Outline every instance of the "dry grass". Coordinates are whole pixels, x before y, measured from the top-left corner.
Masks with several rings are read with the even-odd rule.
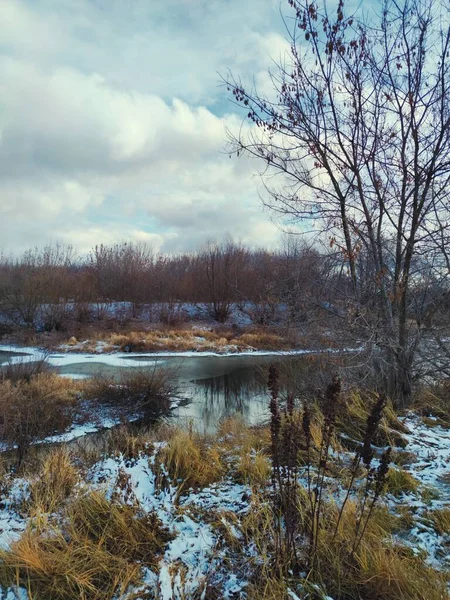
[[[166,446],[161,450],[159,457],[166,467],[172,480],[179,484],[180,492],[191,487],[201,488],[219,480],[225,472],[225,468],[219,448],[208,443],[206,438],[192,431],[175,430]]]
[[[46,457],[36,478],[32,480],[30,487],[29,509],[32,513],[52,513],[64,503],[73,491],[80,478],[79,473],[73,463],[72,457],[69,451],[63,447],[50,452],[50,454]]]
[[[32,443],[53,434],[62,432],[72,423],[79,393],[81,388],[79,383],[50,373],[41,373],[28,380],[19,380],[14,384],[8,380],[0,383],[0,416],[1,420],[0,437],[9,447],[17,446],[20,461]]]
[[[168,329],[167,328],[148,331],[134,331],[114,333],[108,332],[98,332],[84,342],[79,342],[74,336],[65,343],[74,351],[93,352],[108,352],[119,349],[126,352],[197,351],[213,351],[217,352],[233,350],[237,352],[245,350],[259,349],[274,350],[289,349],[294,347],[293,342],[284,338],[280,335],[262,330],[256,329],[240,334],[230,329],[218,329],[214,330],[202,329]],[[102,345],[97,344],[102,341]]]
[[[421,415],[428,425],[435,425],[450,426],[450,380],[445,381],[432,387],[424,388],[417,394],[412,408]],[[430,417],[435,417],[437,421],[430,420]]]
[[[328,596],[338,600],[441,600],[447,597],[445,576],[426,565],[421,557],[414,556],[412,550],[392,542],[391,533],[398,528],[398,520],[383,506],[375,510],[357,550],[352,550],[357,517],[357,505],[350,501],[346,506],[335,534],[335,527],[338,517],[338,508],[333,505],[327,505],[323,517],[323,525],[320,530],[316,560],[306,580],[291,578],[290,585],[295,590],[299,585],[306,597],[317,599]],[[253,500],[251,510],[243,520],[242,527],[248,541],[254,543],[258,556],[258,565],[255,576],[249,588],[249,598],[273,600],[288,598],[287,583],[276,574],[283,571],[283,565],[274,565],[271,559],[273,555],[273,541],[276,535],[274,528],[274,516],[264,498],[256,496]],[[299,513],[301,518],[307,518],[306,493],[299,493]],[[300,545],[300,560],[302,549]]]
[[[107,455],[116,455],[121,454],[127,459],[137,459],[142,453],[151,454],[153,449],[148,434],[142,433],[133,433],[125,426],[121,426],[113,429],[107,439],[105,449]]]
[[[25,361],[14,363],[8,362],[0,366],[0,382],[4,382],[8,380],[14,383],[22,381],[28,382],[38,374],[49,372],[49,366],[46,360],[46,356],[44,353],[41,358],[32,362]]]
[[[436,531],[442,535],[450,535],[450,507],[448,508],[436,509],[436,510],[428,512],[427,516],[432,521]]]
[[[269,450],[270,446],[270,431],[268,427],[260,426],[249,427],[245,422],[241,415],[237,415],[222,420],[219,424],[216,436],[222,446],[231,452],[248,453],[252,451],[256,452]]]
[[[346,396],[345,413],[338,423],[338,429],[352,440],[360,442],[363,438],[367,424],[367,420],[372,406],[376,398],[376,395],[352,389]],[[407,444],[401,433],[407,433],[407,430],[401,422],[390,401],[389,401],[383,412],[383,416],[380,425],[379,429],[373,444],[383,447],[387,445],[395,447],[403,447]]]
[[[287,586],[286,582],[273,576],[268,576],[263,578],[261,582],[252,584],[248,587],[248,600],[287,600],[293,597],[288,595]]]
[[[443,575],[428,567],[420,557],[416,557],[410,549],[394,544],[389,540],[392,523],[383,512],[376,512],[371,519],[361,542],[356,551],[352,552],[352,539],[356,521],[356,504],[348,503],[336,535],[332,527],[321,531],[317,563],[314,569],[313,580],[326,588],[328,594],[337,599],[358,600],[362,598],[374,600],[442,600],[447,592]],[[336,522],[337,510],[329,509],[327,516],[328,523]]]
[[[237,481],[254,486],[262,487],[268,482],[272,472],[272,467],[270,459],[267,456],[260,452],[254,452],[242,451],[239,456],[235,474]]]
[[[10,551],[0,550],[0,584],[7,585],[18,583],[28,590],[32,598],[50,600],[110,600],[117,594],[124,594],[130,584],[139,582],[141,565],[157,568],[159,556],[170,537],[154,515],[142,515],[133,507],[110,502],[100,493],[94,492],[75,501],[67,510],[64,527],[46,525],[45,530],[30,526],[20,539],[13,544]]]
[[[397,496],[404,494],[417,492],[420,483],[408,472],[400,468],[390,467],[386,478],[385,491]]]

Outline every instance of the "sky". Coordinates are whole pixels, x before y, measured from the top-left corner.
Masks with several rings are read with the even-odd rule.
[[[252,246],[274,247],[282,234],[263,209],[257,193],[261,188],[257,164],[249,159],[229,158],[226,149],[226,129],[238,130],[244,114],[233,104],[219,77],[229,71],[263,90],[269,85],[267,71],[288,49],[281,13],[286,4],[277,0],[0,0],[0,249],[14,254],[30,247],[58,241],[69,243],[84,252],[98,244],[132,240],[149,242],[157,252],[191,251],[209,239],[221,239],[228,235]]]

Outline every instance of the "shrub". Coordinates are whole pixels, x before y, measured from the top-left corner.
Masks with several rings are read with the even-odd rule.
[[[96,377],[86,383],[86,392],[88,396],[113,407],[130,409],[136,413],[143,412],[147,418],[155,418],[168,411],[170,407],[171,398],[176,390],[174,372],[170,370],[156,367],[152,369],[142,369],[134,368],[121,372],[118,378]]]
[[[14,362],[10,361],[0,366],[0,383],[8,380],[14,383],[21,381],[29,382],[33,377],[41,373],[49,372],[49,366],[46,361],[47,355],[43,354],[37,361],[26,361]]]

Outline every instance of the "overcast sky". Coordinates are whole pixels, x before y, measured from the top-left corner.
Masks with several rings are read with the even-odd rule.
[[[221,238],[228,233],[248,244],[274,246],[280,235],[258,200],[259,180],[255,163],[230,157],[225,153],[225,127],[238,127],[242,117],[227,97],[226,89],[219,84],[219,73],[225,74],[228,69],[245,80],[253,77],[260,86],[267,85],[267,70],[287,49],[278,0],[0,0],[0,247],[9,252],[58,240],[72,243],[84,251],[98,243],[131,239],[151,241],[156,250],[167,252],[191,249],[209,238]]]

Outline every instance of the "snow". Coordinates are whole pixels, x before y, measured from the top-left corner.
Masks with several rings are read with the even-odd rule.
[[[20,514],[19,508],[24,501],[28,496],[28,482],[21,478],[16,478],[10,485],[6,496],[2,497],[0,505],[0,548],[4,549],[8,549],[11,543],[19,539],[25,528],[28,520]]]
[[[446,429],[440,426],[427,427],[418,416],[411,414],[402,420],[410,432],[405,436],[408,440],[407,450],[415,454],[418,460],[409,466],[404,466],[405,470],[409,470],[422,484],[427,485],[447,493],[450,491],[450,484],[444,484],[442,479],[443,475],[450,473],[450,429]]]
[[[163,600],[182,600],[186,598],[205,598],[207,585],[211,578],[219,582],[222,596],[226,600],[246,597],[247,576],[239,566],[229,573],[233,555],[229,555],[230,549],[223,545],[220,532],[214,528],[213,521],[220,522],[241,545],[246,543],[237,525],[227,514],[235,515],[237,520],[250,510],[251,488],[227,478],[199,490],[187,490],[181,497],[175,484],[160,485],[161,479],[169,480],[164,466],[157,457],[157,453],[165,446],[164,442],[148,444],[148,448],[136,458],[127,458],[122,455],[106,456],[94,464],[86,474],[86,483],[90,488],[103,490],[109,498],[119,495],[121,501],[136,505],[144,512],[154,512],[174,537],[167,543],[156,573],[144,568],[142,582],[133,592],[135,599],[148,597],[149,593]],[[419,417],[411,414],[402,420],[409,430],[406,436],[408,443],[406,450],[417,455],[418,461],[406,467],[423,486],[435,488],[441,492],[441,498],[424,501],[419,493],[397,498],[388,496],[387,501],[394,511],[405,505],[415,509],[415,527],[399,540],[409,545],[416,553],[425,552],[431,565],[442,569],[448,562],[448,537],[441,536],[435,531],[426,515],[427,511],[449,505],[448,485],[442,479],[442,475],[448,472],[450,457],[450,431],[438,426],[431,428],[423,423]],[[27,497],[29,485],[25,479],[15,478],[9,486],[8,494],[2,500],[0,514],[0,547],[5,548],[23,532],[27,524],[27,518],[20,516],[20,506]],[[0,600],[24,600],[23,590],[0,590]],[[299,589],[291,589],[287,591],[290,600],[298,600],[303,596]],[[324,594],[317,587],[317,593],[325,600],[334,600]],[[119,478],[128,482],[126,486],[118,487]],[[338,496],[341,490],[335,488],[331,491]]]
[[[315,354],[359,352],[362,348],[344,348],[338,349],[334,348],[317,350],[303,349],[280,351],[252,350],[246,350],[238,353],[234,352],[219,353],[211,351],[193,351],[173,352],[165,351],[148,354],[142,353],[123,353],[119,352],[107,354],[79,353],[52,353],[46,354],[44,350],[34,347],[21,347],[13,345],[0,345],[0,352],[16,354],[9,359],[10,364],[26,363],[41,360],[45,357],[48,364],[55,367],[64,367],[77,364],[97,363],[114,367],[138,367],[161,364],[161,358],[178,357],[182,358],[203,357],[217,357],[225,359],[230,356],[297,356]]]
[[[88,477],[93,485],[105,491],[108,497],[117,492],[117,480],[120,472],[126,474],[129,478],[133,493],[133,499],[122,497],[124,501],[136,501],[142,510],[147,512],[155,511],[162,523],[170,529],[175,537],[168,545],[161,561],[157,582],[157,588],[162,599],[169,600],[179,600],[201,594],[204,590],[209,572],[216,558],[217,537],[210,525],[198,519],[193,515],[199,511],[189,511],[193,507],[220,511],[229,510],[242,513],[248,510],[251,491],[247,486],[236,484],[231,481],[224,481],[219,484],[214,484],[198,492],[192,491],[180,500],[180,510],[175,502],[179,492],[175,486],[169,486],[162,490],[157,488],[155,475],[152,469],[155,462],[155,454],[149,457],[143,455],[136,459],[128,460],[121,456],[107,458],[93,466]],[[227,573],[227,597],[231,597],[232,591],[241,589],[246,585],[234,576],[231,581]],[[183,578],[180,577],[180,565],[183,565]],[[156,446],[155,450],[161,449],[161,444]]]
[[[409,545],[415,553],[424,552],[430,565],[436,568],[450,567],[450,535],[440,535],[434,528],[428,514],[431,511],[444,508],[450,508],[450,478],[447,482],[443,476],[450,474],[450,430],[439,426],[431,427],[425,425],[420,417],[412,413],[401,419],[410,432],[404,435],[408,442],[406,450],[414,454],[418,460],[403,468],[421,483],[417,493],[404,494],[399,499],[389,495],[388,502],[393,510],[405,506],[414,511],[415,527],[399,540]],[[428,490],[432,491],[431,497],[422,496]]]

